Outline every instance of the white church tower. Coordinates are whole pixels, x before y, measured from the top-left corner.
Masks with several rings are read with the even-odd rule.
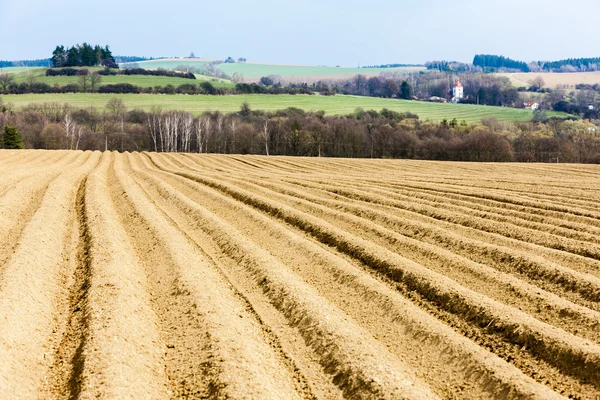
[[[463,87],[459,80],[456,80],[455,84],[452,90],[452,96],[453,94],[452,102],[457,103],[464,97]]]

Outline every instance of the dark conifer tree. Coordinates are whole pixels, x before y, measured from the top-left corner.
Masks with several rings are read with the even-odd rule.
[[[7,125],[4,128],[4,134],[2,140],[2,147],[6,149],[23,149],[22,141],[19,133],[16,127]]]

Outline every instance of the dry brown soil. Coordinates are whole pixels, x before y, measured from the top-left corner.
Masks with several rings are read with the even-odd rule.
[[[507,399],[600,398],[600,167],[579,165],[446,163],[440,162],[179,154],[42,151],[0,151],[0,399],[164,399],[197,398],[236,399]]]

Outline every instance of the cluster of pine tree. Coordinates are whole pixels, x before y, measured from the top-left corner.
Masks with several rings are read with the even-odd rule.
[[[545,70],[554,71],[560,71],[562,67],[570,66],[574,67],[579,71],[596,71],[600,69],[600,57],[594,58],[586,58],[568,59],[556,61],[541,61],[537,63]]]
[[[529,72],[530,70],[526,62],[514,60],[503,56],[478,54],[474,56],[473,65],[480,67],[485,71],[498,70],[496,69],[502,68],[518,70],[525,72]]]
[[[53,67],[91,67],[100,65],[111,68],[119,68],[108,46],[102,47],[98,45],[93,46],[86,43],[81,44],[83,45],[76,45],[70,48],[66,48],[63,46],[57,46],[53,53],[51,60]]]

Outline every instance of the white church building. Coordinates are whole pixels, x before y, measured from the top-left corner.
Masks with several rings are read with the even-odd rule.
[[[464,90],[462,85],[459,80],[456,80],[455,84],[452,90],[452,101],[453,103],[457,103],[464,98]]]

